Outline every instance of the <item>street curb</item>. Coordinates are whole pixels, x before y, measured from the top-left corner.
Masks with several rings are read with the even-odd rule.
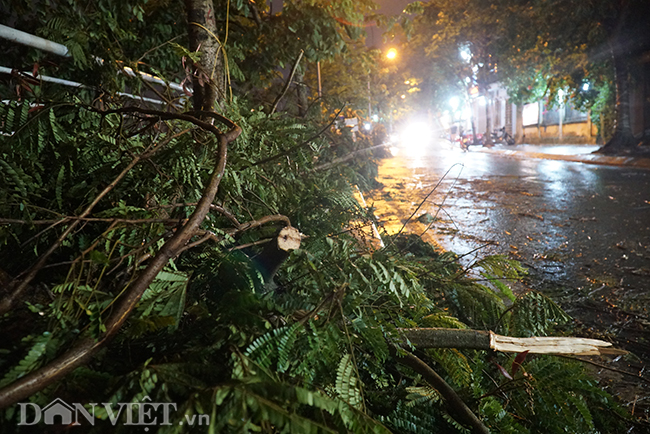
[[[616,166],[631,167],[645,169],[650,169],[650,158],[631,157],[623,156],[609,156],[594,154],[589,154],[567,155],[527,152],[504,149],[476,148],[472,150],[475,151],[502,155],[515,158],[528,158],[558,160],[583,163],[588,164]]]

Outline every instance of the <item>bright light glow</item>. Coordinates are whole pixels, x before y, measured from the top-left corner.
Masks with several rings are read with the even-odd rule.
[[[378,122],[379,119],[377,114],[373,114],[375,115],[372,115],[372,121],[374,122]]]
[[[431,143],[433,139],[433,133],[429,124],[423,121],[412,121],[404,126],[401,133],[401,145],[410,151],[409,153],[423,149],[423,147]]]
[[[370,131],[372,127],[370,123],[369,122],[365,122],[367,123],[364,123],[364,128],[366,131]]]
[[[459,51],[461,59],[467,62],[470,60],[472,56],[470,51],[469,47],[465,45],[466,46],[461,47]]]
[[[410,80],[406,80],[404,83],[404,84],[409,85],[410,84]]]
[[[456,96],[454,96],[449,99],[449,103],[453,111],[455,111],[458,109],[460,102],[459,98]]]
[[[403,94],[401,95],[401,99],[405,99],[407,97],[405,96],[407,95]]]
[[[539,103],[530,103],[532,104],[527,104],[523,106],[522,114],[522,118],[523,126],[536,125],[539,119]]]
[[[590,87],[590,84],[588,82],[584,82],[586,83],[583,83],[582,88],[583,91],[588,91]]]
[[[391,60],[396,58],[397,54],[397,50],[394,48],[390,48],[387,52],[385,57]]]

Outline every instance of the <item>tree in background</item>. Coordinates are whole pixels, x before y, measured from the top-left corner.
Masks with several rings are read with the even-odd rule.
[[[429,55],[438,58],[437,53],[446,45],[470,49],[475,78],[481,83],[489,79],[500,80],[507,86],[511,98],[518,103],[530,102],[545,95],[553,102],[562,93],[573,100],[578,107],[592,110],[598,118],[611,110],[607,105],[608,95],[614,95],[616,121],[612,125],[612,131],[603,131],[606,122],[600,122],[601,135],[611,138],[600,151],[608,153],[637,151],[639,143],[633,136],[630,125],[630,85],[640,78],[637,63],[643,50],[647,50],[649,41],[644,26],[643,1],[540,2],[532,1],[519,2],[471,0],[462,3],[434,1],[425,4],[429,12],[415,18],[421,29],[434,28],[434,35],[428,39]]]

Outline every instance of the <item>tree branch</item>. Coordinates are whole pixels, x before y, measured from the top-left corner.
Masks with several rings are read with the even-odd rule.
[[[293,66],[290,74],[286,82],[282,91],[275,100],[270,111],[270,114],[274,114],[280,101],[287,92],[290,86],[304,52],[302,49],[300,53]]]
[[[418,349],[437,348],[446,348],[488,350],[519,353],[527,350],[532,354],[562,354],[585,355],[616,354],[627,354],[626,351],[610,348],[612,344],[601,340],[572,337],[540,337],[520,338],[498,335],[490,331],[483,331],[468,329],[422,328],[405,329],[401,327],[399,331],[404,338]]]
[[[259,28],[262,24],[262,23],[258,9],[256,3],[252,0],[248,0],[247,4],[250,11],[253,17],[253,19]]]
[[[49,386],[86,362],[117,333],[150,284],[168,262],[179,253],[195,233],[206,216],[215,197],[225,170],[228,144],[241,133],[241,129],[228,119],[227,124],[231,125],[230,130],[223,135],[211,125],[191,117],[188,121],[196,124],[201,123],[205,124],[208,130],[215,132],[219,142],[215,167],[196,208],[186,223],[164,244],[156,255],[129,287],[125,294],[119,299],[113,311],[104,323],[106,331],[97,338],[85,337],[76,342],[69,350],[45,366],[23,377],[0,390],[0,409],[9,406]],[[140,109],[126,108],[118,110],[123,112],[134,111],[144,111]],[[169,115],[169,118],[179,119],[176,115]],[[156,115],[167,116],[159,111]]]
[[[285,151],[259,161],[252,164],[248,166],[243,167],[241,170],[260,165],[273,161],[291,153],[292,152],[309,144],[315,139],[324,133],[335,122],[339,115],[343,110],[345,106],[342,106],[338,111],[330,122],[316,134],[304,141],[297,145],[290,148]]]
[[[442,395],[451,411],[455,415],[455,419],[460,423],[464,423],[469,424],[472,428],[472,432],[478,434],[489,434],[489,430],[482,422],[469,408],[449,384],[448,384],[429,366],[423,361],[411,353],[391,348],[391,352],[396,356],[398,362],[412,369],[419,374]]]
[[[311,169],[311,172],[314,172],[327,169],[350,160],[353,159],[360,154],[368,153],[375,149],[385,147],[389,145],[383,144],[369,147],[359,150],[350,153],[342,157],[336,159],[328,163],[324,163]]]

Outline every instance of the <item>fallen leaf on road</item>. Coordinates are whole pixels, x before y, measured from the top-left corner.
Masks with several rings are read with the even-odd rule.
[[[544,217],[540,215],[536,215],[531,213],[518,213],[518,215],[526,217],[530,217],[538,219],[542,221],[544,221]]]

